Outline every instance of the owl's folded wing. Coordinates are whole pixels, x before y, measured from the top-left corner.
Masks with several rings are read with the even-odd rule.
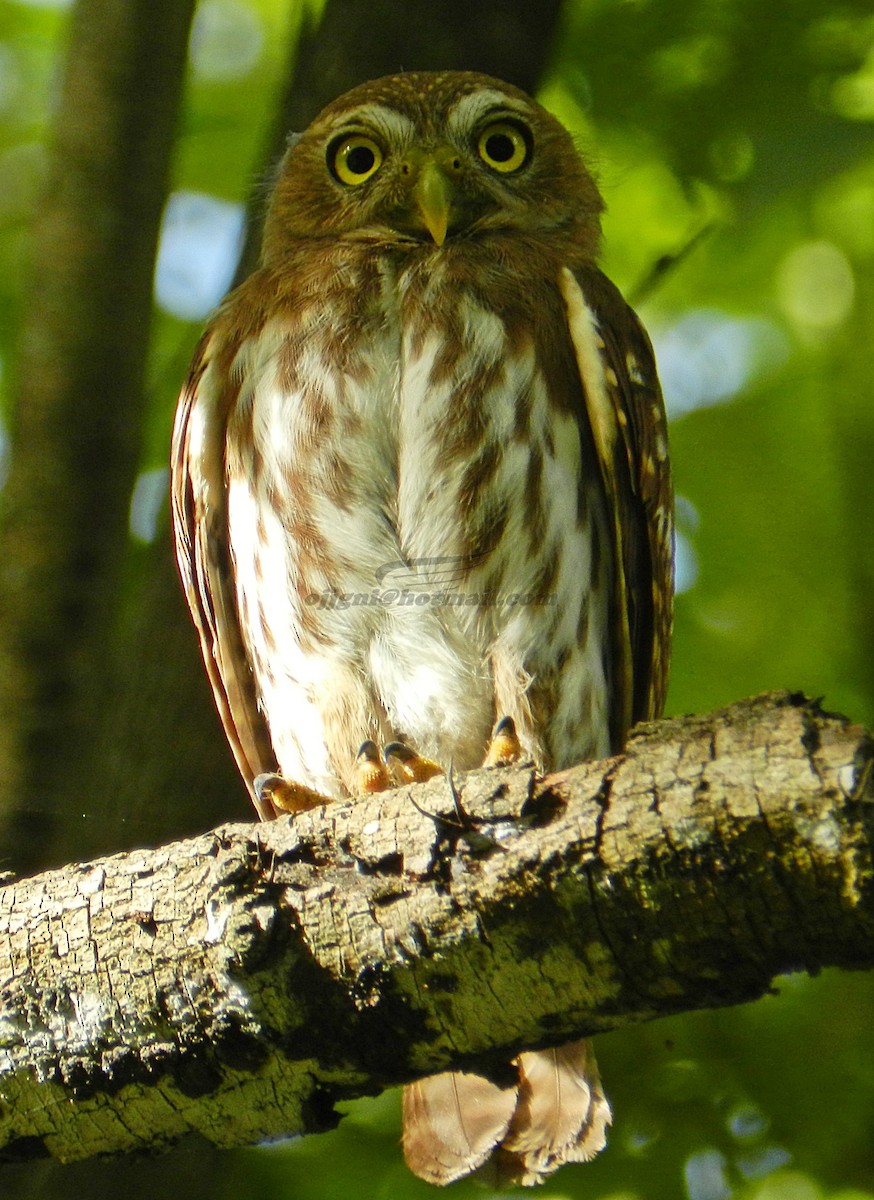
[[[253,675],[243,643],[238,616],[228,538],[224,446],[228,400],[229,379],[215,360],[218,336],[214,331],[203,338],[194,359],[178,405],[172,440],[171,497],[177,559],[186,598],[199,634],[202,653],[217,706],[231,749],[263,820],[277,816],[266,798],[258,798],[251,784],[257,774],[273,769],[275,761],[267,725],[259,710]]]
[[[668,456],[665,412],[651,344],[642,324],[612,283],[594,266],[573,272],[565,267],[560,280],[585,401],[585,416],[591,426],[608,504],[616,552],[614,670],[616,700],[613,718],[614,744],[621,746],[634,722],[658,716],[664,703],[669,663],[673,585],[673,503]]]

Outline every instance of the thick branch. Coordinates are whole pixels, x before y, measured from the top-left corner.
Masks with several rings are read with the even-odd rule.
[[[268,826],[229,826],[190,842],[110,858],[9,885],[0,895],[0,1142],[7,1156],[49,1153],[63,1159],[154,1147],[195,1129],[222,1145],[326,1127],[337,1099],[375,1090],[452,1064],[486,1069],[525,1046],[545,1044],[666,1014],[745,1001],[764,993],[774,975],[792,970],[874,965],[872,741],[863,730],[783,692],[711,714],[643,727],[622,756],[540,779],[527,769],[474,773],[461,781],[465,821],[459,822],[445,781],[312,811]]]

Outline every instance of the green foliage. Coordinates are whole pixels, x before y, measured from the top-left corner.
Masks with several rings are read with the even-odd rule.
[[[641,310],[662,355],[687,566],[678,606],[670,712],[697,711],[778,685],[802,689],[858,720],[874,724],[874,572],[871,467],[874,456],[874,23],[869,0],[569,0],[552,73],[542,94],[592,154],[606,199],[604,266],[632,296],[645,285]],[[617,1116],[609,1152],[589,1166],[566,1169],[539,1196],[648,1200],[687,1195],[700,1200],[873,1200],[874,982],[831,972],[819,980],[788,978],[779,995],[738,1010],[699,1014],[601,1038],[598,1053]],[[199,68],[192,71],[173,185],[242,202],[253,181],[281,82],[289,31],[301,15],[284,0],[212,3]],[[21,295],[26,222],[41,179],[45,130],[64,21],[62,12],[0,0],[0,381],[8,380]],[[434,1192],[406,1175],[399,1161],[397,1094],[355,1103],[337,1132],[235,1157],[226,1181],[229,1198],[424,1197]],[[143,465],[164,463],[171,408],[199,327],[159,313],[152,362],[155,413]],[[459,1198],[485,1194],[467,1183],[450,1192]]]

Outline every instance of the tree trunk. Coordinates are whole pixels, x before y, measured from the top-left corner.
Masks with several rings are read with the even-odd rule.
[[[24,867],[44,861],[56,827],[56,813],[36,800],[41,790],[68,812],[65,800],[84,791],[89,749],[104,701],[128,542],[128,508],[141,449],[145,411],[144,379],[151,311],[154,254],[165,197],[193,0],[80,0],[73,14],[69,54],[60,102],[47,191],[34,224],[32,278],[24,323],[15,404],[10,420],[11,466],[3,491],[0,543],[0,805],[5,835]]]

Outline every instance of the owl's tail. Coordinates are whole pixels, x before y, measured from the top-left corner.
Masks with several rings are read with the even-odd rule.
[[[405,1087],[403,1110],[403,1146],[408,1167],[431,1184],[444,1185],[475,1171],[492,1183],[535,1185],[566,1162],[588,1161],[604,1147],[612,1113],[603,1091],[594,1054],[587,1039],[552,1050],[523,1052],[513,1062],[518,1079],[505,1088],[473,1073],[441,1073]]]

